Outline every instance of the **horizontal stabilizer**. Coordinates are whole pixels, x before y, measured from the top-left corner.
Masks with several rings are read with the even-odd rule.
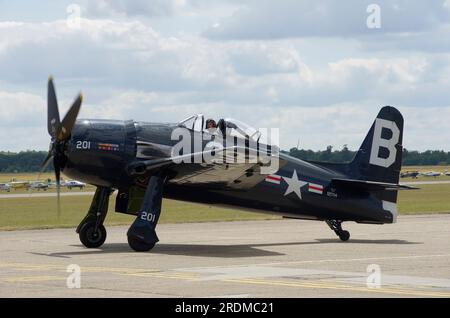
[[[345,179],[333,178],[332,181],[332,186],[340,189],[344,188],[348,189],[352,189],[368,191],[396,190],[414,190],[419,188],[399,184],[391,183],[386,183],[373,181],[361,180],[349,179]]]

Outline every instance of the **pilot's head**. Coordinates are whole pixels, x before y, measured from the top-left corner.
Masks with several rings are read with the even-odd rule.
[[[217,126],[216,122],[212,119],[208,119],[206,122],[206,128],[208,129],[213,128],[217,128]]]

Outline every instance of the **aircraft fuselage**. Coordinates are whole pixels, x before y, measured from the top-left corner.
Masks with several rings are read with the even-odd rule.
[[[364,191],[356,192],[341,191],[331,186],[331,179],[335,177],[346,177],[342,173],[292,157],[283,154],[284,164],[274,173],[264,176],[257,182],[249,185],[244,175],[238,183],[232,183],[203,180],[195,177],[196,168],[187,173],[178,171],[177,167],[169,168],[170,176],[164,190],[164,197],[180,200],[243,209],[251,211],[272,213],[294,218],[325,220],[329,219],[350,220],[371,223],[392,223],[396,217],[383,209],[375,195]],[[78,120],[72,132],[72,136],[66,147],[67,160],[62,170],[68,177],[98,186],[126,190],[139,182],[127,172],[129,164],[138,161],[171,156],[171,149],[179,140],[172,140],[171,135],[177,124],[167,124],[105,120]],[[183,182],[184,179],[196,180],[194,182]],[[220,172],[215,171],[218,180],[221,176]],[[191,134],[198,134],[202,132],[192,131]],[[207,144],[208,138],[203,145]]]

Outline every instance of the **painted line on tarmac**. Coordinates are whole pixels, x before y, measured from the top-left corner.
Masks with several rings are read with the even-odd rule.
[[[158,269],[130,268],[112,268],[102,267],[80,266],[81,272],[84,273],[105,273],[116,274],[126,276],[162,278],[189,280],[197,280],[199,275],[195,273],[191,273],[172,271],[162,271]],[[0,268],[6,268],[17,271],[47,271],[66,272],[66,265],[46,264],[37,264],[15,263],[0,263]],[[10,282],[33,281],[33,277],[36,277],[35,281],[55,280],[53,278],[61,278],[61,276],[19,276],[8,279],[6,281]],[[48,280],[44,277],[50,278]]]
[[[364,261],[385,260],[408,259],[424,258],[445,257],[450,257],[450,254],[434,254],[430,255],[412,255],[398,256],[386,257],[382,256],[378,257],[360,258],[331,259],[306,260],[300,261],[275,262],[265,263],[256,263],[252,265],[256,266],[266,266],[277,265],[300,264],[320,263],[333,262],[343,262]],[[200,267],[184,268],[180,268],[177,270],[198,270],[219,268],[223,268],[225,266],[217,266]],[[244,264],[245,265],[240,264],[236,265],[231,265],[226,267],[248,267],[248,265]]]
[[[278,280],[259,278],[230,278],[228,279],[219,279],[218,281],[243,284],[254,284],[276,286],[304,288],[341,290],[390,294],[429,297],[450,297],[450,293],[446,292],[423,289],[411,288],[400,286],[387,285],[387,287],[377,288],[370,288],[359,286],[353,282],[344,281],[314,280],[303,281],[303,282],[288,280]],[[190,273],[174,271],[165,271],[134,268],[111,268],[103,267],[81,266],[82,272],[101,272],[115,274],[122,276],[128,276],[144,278],[153,278],[172,279],[188,281],[200,281],[202,275],[198,273]],[[4,263],[0,263],[0,267],[8,267],[14,270],[31,270],[40,271],[47,270],[65,271],[65,265],[47,264]],[[64,279],[66,276],[48,275],[33,276],[23,276],[9,277],[5,280],[11,283],[38,282],[51,281]]]
[[[349,262],[364,261],[385,260],[408,259],[427,258],[446,257],[450,257],[450,254],[434,254],[432,255],[418,255],[396,256],[392,256],[386,257],[382,256],[378,257],[358,258],[334,259],[309,260],[301,261],[279,262],[268,263],[260,264],[256,265],[272,265],[295,264],[305,264],[314,263],[337,262]]]
[[[229,279],[227,280],[222,280],[225,282],[245,284],[251,284],[275,286],[294,287],[302,288],[321,289],[343,290],[374,293],[383,293],[400,295],[436,297],[450,297],[450,293],[434,291],[427,291],[415,289],[395,288],[391,287],[373,288],[361,287],[349,285],[323,282],[321,281],[301,282],[281,281],[258,279]]]
[[[63,280],[67,278],[63,276],[49,275],[47,276],[20,276],[10,277],[5,280],[5,281],[10,283],[35,282],[54,281]]]

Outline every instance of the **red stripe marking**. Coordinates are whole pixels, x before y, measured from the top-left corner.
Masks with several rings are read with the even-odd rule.
[[[320,187],[309,185],[309,189],[318,190],[319,191],[323,191],[323,187]]]
[[[282,178],[278,177],[267,176],[266,179],[268,179],[276,181],[281,181],[281,179]]]

